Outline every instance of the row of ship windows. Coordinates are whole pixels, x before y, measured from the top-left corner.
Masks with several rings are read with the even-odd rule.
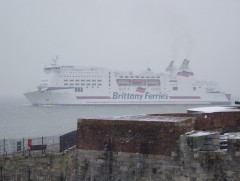
[[[193,84],[193,86],[200,86],[198,87],[205,86],[216,87],[216,84],[214,83],[202,83],[200,84]]]
[[[206,91],[209,92],[214,92],[217,91],[213,88],[206,88]]]
[[[119,76],[119,78],[160,78],[160,76],[155,76],[157,77],[153,76],[145,76],[147,77],[143,76]]]
[[[62,71],[61,74],[65,74],[63,73],[68,74],[94,74],[92,73],[96,74],[100,74],[99,73],[103,74],[105,72],[95,72],[97,71],[90,72],[76,71],[71,72],[65,71],[67,72]]]
[[[77,87],[75,88],[75,92],[83,92],[83,88],[82,87]],[[173,87],[173,91],[178,91],[178,87]],[[126,88],[119,88],[119,90],[126,90]],[[193,91],[196,91],[196,87],[193,87]],[[160,90],[160,88],[157,89],[156,88],[151,90]],[[86,85],[90,86],[91,84],[86,84]],[[129,88],[127,88],[129,90]],[[80,84],[83,85],[83,84]],[[92,85],[94,85],[92,84]],[[65,85],[65,84],[64,84]],[[84,84],[85,85],[85,84]]]
[[[83,92],[83,87],[75,87],[75,92]],[[88,88],[87,86],[86,88]],[[92,88],[94,88],[93,86]],[[99,88],[98,86],[97,88]]]
[[[81,87],[76,87],[75,90],[75,92],[83,92],[83,88]]]
[[[86,82],[84,81],[89,82],[93,81],[91,82],[97,82],[95,81],[100,82],[102,82],[102,80],[82,80],[80,81],[82,82]],[[79,82],[80,80],[76,79],[77,80],[69,79],[71,80],[65,79],[64,82],[68,82],[68,81],[72,82],[76,81],[74,82]]]
[[[87,87],[83,87],[87,89],[89,88],[93,88],[96,89],[97,88],[98,89],[102,87],[100,87],[96,86],[98,87],[92,86],[93,87],[89,86],[91,87],[85,86]],[[75,88],[75,92],[83,92],[83,90],[81,91],[77,91],[79,90]]]
[[[173,91],[178,91],[178,87],[173,87]],[[193,87],[193,91],[196,91],[196,87]]]
[[[131,90],[131,88],[127,87],[119,87],[118,91],[119,90],[120,91],[124,91]],[[152,86],[151,91],[161,91],[161,88],[157,87],[159,88],[153,87]],[[164,90],[165,90],[165,89],[164,88]]]
[[[98,85],[99,86],[103,85],[99,83],[98,84],[94,83],[90,84],[91,83],[84,84],[86,83],[82,83],[81,85],[83,86],[87,85],[85,86],[90,86],[90,85],[94,86]],[[64,83],[64,86],[68,86],[68,85],[72,86],[76,85],[74,86],[79,86],[81,84],[78,83],[74,83],[76,84],[72,83],[68,84],[69,83]]]
[[[118,79],[116,80],[118,85],[119,86],[160,86],[160,80],[158,79]]]
[[[57,77],[62,77],[60,78],[65,77],[63,78],[70,77],[81,77],[86,78],[91,77],[98,78],[102,78],[102,76],[64,76],[66,75],[62,76],[60,75]]]

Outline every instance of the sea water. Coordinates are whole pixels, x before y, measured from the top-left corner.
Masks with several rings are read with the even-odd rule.
[[[0,98],[0,139],[7,138],[17,138],[36,137],[47,136],[60,135],[77,129],[77,120],[80,118],[84,118],[107,117],[111,116],[134,115],[156,113],[186,113],[188,108],[197,107],[188,105],[182,106],[177,105],[175,106],[149,105],[131,105],[127,106],[125,105],[87,106],[33,106],[23,97],[20,98]]]

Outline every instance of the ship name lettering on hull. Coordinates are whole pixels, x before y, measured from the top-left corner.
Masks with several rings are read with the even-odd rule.
[[[112,99],[124,99],[139,100],[144,100],[149,99],[147,100],[162,99],[168,99],[168,94],[161,93],[157,94],[152,94],[149,92],[147,92],[143,94],[137,94],[125,93],[113,92],[113,96]]]

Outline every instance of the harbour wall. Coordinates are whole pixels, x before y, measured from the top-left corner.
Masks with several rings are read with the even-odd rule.
[[[92,150],[88,151],[84,150],[78,150],[78,176],[81,180],[112,181],[110,180],[125,181],[130,181],[134,180],[143,181],[157,181],[161,180],[166,181],[217,181],[231,180],[236,181],[240,179],[239,158],[239,152],[233,152],[228,154],[224,153],[209,151],[196,151],[190,150],[186,147],[179,152],[173,152],[170,156],[162,155],[154,155],[148,154],[148,155],[133,153],[96,151]]]
[[[175,114],[157,114],[147,115],[146,120],[138,121],[124,119],[115,120],[94,119],[92,120],[80,119],[78,123],[77,167],[77,176],[83,180],[119,180],[117,181],[138,180],[143,181],[148,180],[153,181],[157,180],[178,181],[192,181],[239,180],[240,176],[240,133],[235,132],[239,130],[240,112],[228,112],[226,113],[197,113]],[[221,134],[231,131],[235,133],[230,133],[224,141],[225,147],[221,148]],[[173,117],[177,118],[182,121],[172,122]],[[162,121],[154,121],[157,117]],[[166,117],[170,118],[164,121]]]
[[[191,112],[183,114],[159,114],[106,118],[84,119],[79,119],[77,127],[77,146],[61,154],[49,154],[43,155],[35,153],[30,156],[5,156],[0,158],[0,180],[40,180],[60,180],[101,181],[126,181],[130,180],[149,181],[161,180],[174,181],[192,181],[239,180],[240,176],[240,134],[239,132],[240,112],[230,112],[202,113]],[[221,149],[221,137],[223,133],[228,133],[224,141],[226,146]]]
[[[31,155],[26,155],[24,156],[20,154],[12,156],[12,155],[5,156],[0,158],[0,180],[3,181],[53,181],[70,180],[76,177],[76,170],[77,166],[76,157],[77,156],[75,148],[68,150],[61,154],[50,154],[42,155],[39,151],[35,152]]]

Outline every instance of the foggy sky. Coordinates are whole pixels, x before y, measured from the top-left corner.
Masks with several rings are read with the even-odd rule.
[[[20,96],[29,89],[33,90],[42,78],[44,65],[50,63],[52,58],[58,55],[60,64],[67,65],[101,66],[119,70],[144,71],[148,64],[154,72],[163,72],[172,59],[179,66],[184,58],[190,59],[190,67],[197,77],[202,80],[213,80],[218,82],[223,90],[240,97],[239,67],[240,63],[240,0],[234,0],[118,0],[38,0],[0,0],[0,97],[7,96]]]

